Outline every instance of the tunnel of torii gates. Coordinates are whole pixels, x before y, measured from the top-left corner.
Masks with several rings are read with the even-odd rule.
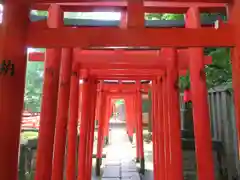
[[[9,180],[18,180],[18,152],[22,110],[23,106],[26,64],[26,47],[41,48],[47,48],[46,55],[42,103],[35,180],[62,180],[65,139],[67,133],[68,150],[67,157],[67,180],[75,179],[75,154],[77,126],[79,97],[81,97],[81,112],[79,116],[81,120],[78,171],[78,180],[89,180],[91,176],[91,159],[95,113],[96,97],[101,105],[96,106],[109,110],[107,104],[113,96],[100,89],[105,86],[104,80],[112,79],[127,80],[136,80],[135,91],[131,97],[130,92],[125,93],[121,92],[115,96],[125,97],[127,104],[133,108],[128,115],[135,117],[129,120],[130,127],[136,126],[137,132],[138,155],[141,161],[143,157],[140,116],[141,108],[141,80],[151,80],[153,119],[154,180],[183,180],[182,154],[180,133],[179,100],[179,93],[176,85],[179,73],[181,74],[183,62],[178,60],[179,51],[175,49],[187,48],[188,58],[187,68],[190,72],[194,127],[198,180],[215,180],[209,117],[207,102],[207,91],[204,69],[205,59],[203,53],[203,47],[232,47],[233,86],[236,118],[239,140],[240,110],[240,62],[239,58],[240,44],[240,1],[236,0],[195,0],[188,0],[184,2],[180,0],[168,1],[164,3],[160,1],[119,1],[119,5],[108,1],[104,3],[100,0],[93,5],[85,0],[81,1],[75,0],[6,0],[4,2],[3,22],[0,27],[1,60],[11,60],[15,68],[15,75],[0,75],[0,144],[4,147],[0,148],[0,179]],[[149,65],[145,70],[134,62],[120,68],[116,64],[104,69],[97,68],[94,61],[81,68],[83,59],[79,59],[80,63],[73,63],[72,52],[75,47],[83,49],[118,47],[133,47],[137,50],[158,48],[166,52],[168,56],[163,56],[165,62],[157,67]],[[63,12],[70,9],[77,12],[92,11],[100,7],[110,10],[118,7],[124,16],[126,21],[119,27],[63,27]],[[186,13],[185,20],[185,28],[162,28],[144,27],[144,12],[172,13]],[[200,20],[200,12],[218,12],[219,7],[227,12],[229,20],[225,23],[220,23],[215,27],[201,27]],[[40,9],[48,8],[49,14],[47,21],[29,22],[29,16],[30,8]],[[105,115],[97,108],[100,123],[103,128],[99,128],[99,134],[103,134],[106,129],[106,118],[101,118]],[[79,96],[79,78],[83,79],[83,83],[80,88],[83,96]],[[98,157],[101,157],[102,141],[98,147]],[[134,106],[127,103],[134,97]],[[91,63],[94,69],[86,68]],[[149,58],[146,63],[153,61]],[[68,106],[70,115],[68,120]],[[116,70],[120,74],[115,74]]]

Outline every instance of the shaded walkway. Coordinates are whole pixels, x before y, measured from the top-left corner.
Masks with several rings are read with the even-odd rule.
[[[111,136],[111,144],[108,146],[107,151],[107,156],[105,161],[103,171],[102,180],[126,180],[130,179],[135,180],[140,180],[140,176],[137,170],[137,168],[134,161],[135,155],[135,149],[133,149],[125,130],[122,126],[111,124],[112,131]]]

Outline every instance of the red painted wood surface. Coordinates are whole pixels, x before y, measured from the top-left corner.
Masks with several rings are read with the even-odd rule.
[[[78,132],[77,128],[78,128],[77,124],[78,126],[79,107],[78,109],[80,96],[79,89],[79,78],[78,65],[73,63],[71,69],[71,77],[69,105],[69,118],[67,126],[67,144],[68,142],[67,149],[66,172],[66,180],[70,180],[76,177],[76,161],[77,155],[76,157],[77,141],[77,136]]]
[[[164,136],[164,143],[165,161],[165,169],[166,169],[165,173],[165,177],[166,179],[170,179],[171,169],[170,164],[171,166],[171,158],[170,160],[171,154],[170,133],[169,116],[169,109],[171,108],[168,103],[168,96],[170,96],[167,89],[166,75],[162,77],[163,83],[162,81],[163,105],[164,103],[163,110],[163,116]]]
[[[132,137],[133,137],[134,129],[134,116],[133,112],[134,113],[132,105],[132,97],[126,97],[125,99],[124,97],[125,105],[126,115],[127,131],[129,136]]]
[[[95,28],[88,27],[74,28],[70,27],[56,28],[29,28],[29,32],[28,37],[26,42],[27,46],[39,48],[44,47],[48,48],[59,47],[67,47],[71,48],[78,47],[84,48],[95,47],[127,47],[125,46],[134,47],[205,47],[217,47],[219,46],[224,47],[235,46],[234,29],[231,25],[223,25],[225,26],[218,29],[210,28],[198,28],[194,29],[188,28],[136,28],[122,29],[114,27],[93,27]],[[229,37],[227,38],[218,38],[220,37]]]
[[[79,0],[20,0],[17,5],[11,0],[5,2],[4,13],[4,22],[0,27],[1,59],[11,59],[17,69],[14,77],[0,76],[0,105],[1,123],[0,130],[1,134],[0,141],[5,147],[0,150],[0,179],[17,180],[17,153],[19,142],[19,134],[23,102],[24,80],[26,66],[25,47],[41,47],[52,48],[75,47],[85,48],[94,47],[124,46],[145,47],[187,47],[187,58],[178,61],[180,68],[173,73],[175,78],[179,70],[190,68],[191,78],[191,89],[194,112],[194,126],[198,175],[198,180],[214,180],[214,171],[209,116],[207,105],[206,81],[203,69],[205,62],[202,47],[217,46],[234,46],[233,56],[233,84],[235,92],[235,102],[238,133],[239,139],[240,114],[239,71],[239,33],[240,29],[239,22],[240,3],[236,0],[202,0],[196,4],[197,0],[186,0],[184,4],[179,0],[169,0],[163,3],[156,0],[143,2],[139,0],[135,3],[131,2],[127,8],[126,3],[120,0],[116,2],[106,2],[98,1],[91,4],[85,0],[79,4]],[[120,50],[113,54],[91,52],[87,53],[79,52],[77,61],[81,64],[82,69],[95,69],[88,74],[99,79],[134,79],[139,80],[145,78],[153,79],[159,76],[163,76],[163,109],[164,143],[166,174],[165,179],[176,179],[172,175],[180,178],[181,160],[176,155],[179,151],[179,144],[174,142],[179,140],[177,131],[179,127],[178,123],[173,123],[170,119],[178,119],[179,115],[175,112],[171,113],[172,103],[177,102],[176,91],[172,87],[174,78],[165,77],[164,70],[174,70],[170,63],[165,65],[165,59],[170,57],[162,57],[158,55],[131,54]],[[48,49],[45,70],[40,132],[37,159],[37,165],[36,180],[51,180],[51,171],[57,101],[60,55],[59,50],[53,49]],[[63,10],[76,9],[80,8],[84,11],[93,9],[100,6],[121,11],[129,11],[125,28],[101,27],[96,28],[84,27],[80,28],[60,27],[63,23]],[[85,156],[90,163],[91,145],[85,146],[88,136],[91,140],[91,134],[87,135],[90,115],[93,111],[87,100],[90,96],[90,87],[87,82],[83,88],[82,108],[81,117],[79,172],[78,179],[90,178],[90,164],[83,161]],[[187,11],[186,28],[143,28],[143,12],[162,11],[174,12]],[[223,24],[217,29],[207,27],[199,28],[199,11],[221,11],[225,9],[225,4],[214,4],[217,3],[225,3],[233,5],[231,12],[231,23]],[[29,2],[36,7],[49,8],[49,4],[40,3],[61,3],[62,12],[59,5],[51,5],[49,11],[49,20],[28,24]],[[120,92],[120,88],[116,88],[119,92],[115,93],[110,87],[107,92],[108,107],[104,123],[104,132],[108,133],[108,122],[110,111],[110,101],[112,97],[124,96],[128,98],[134,95],[130,92]],[[141,134],[137,133],[137,157],[142,157],[141,144]],[[136,108],[140,105],[135,96],[135,103],[134,110],[138,115],[141,110]],[[73,131],[76,137],[77,116],[74,115]],[[160,151],[154,160],[162,164]],[[120,68],[127,69],[121,72],[111,70]],[[137,131],[141,132],[141,127],[136,123]],[[156,106],[155,113],[160,107],[159,101]],[[160,118],[161,114],[156,113],[154,118]],[[154,138],[154,142],[161,142],[161,139]],[[70,1],[77,4],[66,4]],[[75,88],[78,83],[75,78]],[[159,151],[157,145],[154,151]],[[158,171],[156,177],[161,177]],[[138,121],[142,117],[135,117]],[[148,66],[147,71],[142,71]],[[157,130],[162,130],[157,125]],[[134,58],[130,64],[128,61]],[[57,175],[63,172],[57,171]],[[150,70],[155,68],[155,72]],[[72,150],[70,156],[74,154]],[[110,70],[107,74],[106,69]],[[11,132],[7,131],[11,128]]]
[[[58,104],[56,122],[55,138],[54,143],[54,154],[53,159],[52,176],[52,180],[63,180],[64,173],[65,151],[66,147],[67,129],[69,110],[70,89],[71,75],[72,66],[73,58],[73,50],[71,49],[62,49],[61,65],[60,76],[59,88],[58,99]],[[77,83],[76,85],[78,86],[78,79],[76,79]],[[76,96],[74,100],[77,100]]]
[[[157,167],[162,166],[161,170],[157,170],[159,179],[165,179],[166,174],[165,159],[165,154],[164,147],[165,149],[164,140],[164,123],[163,110],[163,106],[165,105],[163,102],[163,96],[164,98],[165,94],[163,94],[163,85],[162,78],[161,78],[157,80],[158,94],[157,108],[158,115],[156,124],[157,132],[157,138],[159,139],[157,145],[159,155],[158,158],[158,163]]]
[[[240,6],[239,1],[234,0],[234,4],[230,4],[229,9],[229,23],[230,23],[235,26],[237,34],[236,32],[235,36],[236,40],[236,45],[237,45],[232,51],[231,58],[232,56],[232,73],[233,77],[232,77],[234,92],[234,96],[235,114],[237,128],[238,137],[238,146],[239,156],[240,154],[240,89],[239,91],[240,83],[239,73],[240,71],[240,62],[239,58],[240,48],[239,50],[240,44],[239,38],[240,32],[240,24],[238,18],[240,14],[240,10],[239,12]]]
[[[84,80],[82,92],[82,106],[81,117],[80,136],[79,150],[78,161],[78,180],[85,180],[86,176],[86,166],[87,146],[86,146],[88,139],[87,140],[88,134],[88,126],[89,128],[88,122],[90,121],[91,113],[91,101],[88,100],[88,99],[91,95],[91,86],[90,81],[88,76],[86,76],[86,77]]]
[[[104,134],[104,137],[109,137],[109,126],[112,113],[112,108],[113,104],[111,98],[112,97],[107,96],[107,105],[106,109],[108,110],[106,110],[105,119]]]
[[[89,122],[88,139],[87,144],[88,150],[87,148],[86,165],[86,171],[85,169],[86,174],[85,179],[87,180],[91,180],[92,178],[92,160],[93,150],[94,140],[95,122],[95,114],[96,102],[97,90],[96,92],[97,87],[97,83],[95,79],[91,79],[91,89],[90,87],[91,93],[90,99],[91,103],[90,115],[91,114],[88,124]]]
[[[137,85],[135,84],[110,84],[104,83],[106,84],[103,84],[102,90],[107,92],[111,92],[116,93],[115,96],[119,91],[120,95],[122,92],[135,92],[137,88]],[[147,84],[141,84],[141,91],[148,92],[150,88],[151,90],[151,85]]]
[[[137,123],[137,132],[136,132],[138,135],[139,145],[138,149],[139,147],[139,157],[140,159],[144,159],[144,153],[143,136],[143,132],[142,111],[142,96],[139,88],[137,89],[136,98],[136,103],[137,101],[136,105]],[[137,82],[138,86],[140,86],[140,82]]]
[[[22,0],[18,2],[24,2],[39,3],[71,3],[69,2],[73,3],[77,3],[80,1],[76,0]],[[233,1],[219,0],[201,0],[201,2],[206,2],[211,3],[209,2],[213,3],[217,3],[221,2],[226,3],[232,2]],[[168,3],[175,2],[183,2],[180,0],[167,0],[164,2],[170,2]],[[199,2],[199,0],[185,0],[185,2]],[[98,2],[104,2],[103,0],[99,0]],[[85,1],[81,1],[84,2],[88,2],[88,0],[83,0]],[[159,1],[155,0],[153,0],[157,2]],[[122,1],[120,0],[119,0],[120,2]]]
[[[170,2],[149,1],[145,1],[144,4],[144,8],[145,12],[150,13],[177,13],[179,14],[187,12],[188,8],[194,6],[196,6],[200,8],[201,12],[225,12],[226,10],[226,4],[224,3],[209,3],[195,2],[191,3],[183,2],[174,2],[168,3]],[[61,3],[60,5],[62,10],[69,12],[89,12],[93,11],[104,12],[119,12],[126,11],[127,7],[127,2],[121,1],[114,2],[116,1],[102,2],[97,1],[95,2],[87,2],[65,3]],[[48,3],[41,4],[33,4],[32,8],[35,9],[42,10],[46,10],[50,7]]]
[[[28,23],[27,22],[29,11],[28,5],[24,4],[20,4],[18,5],[11,3],[8,0],[5,4],[3,15],[3,22],[1,32],[1,40],[0,51],[1,60],[11,60],[15,67],[15,73],[12,77],[9,72],[7,75],[0,75],[0,133],[0,144],[3,146],[0,149],[0,179],[16,180],[18,175],[18,152],[19,144],[20,128],[22,116],[22,112],[24,101],[24,92],[25,78],[26,64],[25,41],[27,34]]]
[[[206,81],[206,76],[204,71],[203,54],[203,48],[189,48],[189,54],[192,60],[190,62],[190,72],[191,92],[193,107],[194,132],[195,138],[196,160],[197,164],[198,180],[215,180],[214,165],[212,149],[212,139],[210,125],[210,121],[208,105]],[[187,14],[186,23],[186,28],[198,28],[200,25],[200,16],[198,8],[190,8]]]
[[[98,134],[97,151],[97,158],[102,158],[103,145],[104,141],[103,142],[104,138],[104,115],[106,111],[106,97],[103,91],[101,91],[99,92],[99,96],[100,102],[98,107],[99,109],[99,116],[98,123],[99,121],[98,125],[99,129],[98,127]]]
[[[183,163],[182,150],[181,129],[181,122],[179,102],[179,98],[178,79],[179,79],[178,72],[178,68],[177,54],[176,49],[172,48],[167,48],[163,50],[169,57],[167,60],[169,64],[169,65],[166,71],[166,88],[168,92],[166,93],[170,94],[167,97],[168,105],[168,120],[170,128],[169,131],[170,131],[169,135],[169,141],[171,149],[170,148],[171,158],[171,162],[170,169],[171,167],[170,179],[181,180],[183,179]]]
[[[53,152],[54,141],[55,129],[55,125],[57,110],[57,101],[58,97],[59,77],[60,65],[61,53],[61,49],[47,49],[46,54],[46,60],[44,74],[44,78],[43,91],[41,111],[40,122],[40,127],[38,139],[38,144],[36,164],[36,169],[35,180],[40,180],[44,179],[47,180],[51,180],[51,175]],[[52,28],[57,28],[63,24],[63,13],[58,5],[51,5],[51,8],[49,10],[48,26]]]
[[[139,51],[122,51],[120,54],[115,51],[111,50],[107,51],[101,50],[97,51],[97,50],[85,50],[81,51],[76,51],[77,55],[77,62],[81,63],[81,68],[96,68],[98,73],[102,72],[99,69],[110,69],[115,67],[119,69],[122,67],[129,68],[134,69],[132,68],[151,69],[161,69],[166,68],[167,64],[165,60],[168,57],[160,51],[153,50]],[[178,53],[179,69],[187,69],[189,62],[189,55],[187,50],[179,50]],[[29,54],[29,61],[45,61],[45,54],[40,52],[33,52]],[[205,56],[205,64],[212,64],[212,56]]]
[[[157,118],[158,102],[157,89],[158,89],[157,85],[157,81],[156,80],[152,82],[151,100],[152,100],[151,116],[152,122],[152,132],[153,150],[153,169],[154,179],[159,179],[159,175],[160,171],[157,170],[159,166],[158,156],[159,156],[158,142],[157,140],[158,136],[158,132],[159,132],[157,124],[159,119]],[[162,167],[165,165],[163,163]],[[163,145],[162,148],[164,147]],[[162,170],[162,168],[160,169]]]

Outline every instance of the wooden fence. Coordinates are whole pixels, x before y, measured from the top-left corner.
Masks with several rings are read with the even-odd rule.
[[[223,150],[224,156],[222,164],[224,165],[224,169],[228,180],[236,180],[239,173],[239,158],[238,151],[236,125],[234,112],[233,95],[230,89],[213,89],[208,92],[208,102],[211,127],[212,137],[213,141],[221,141],[223,146]],[[183,116],[185,109],[184,110],[183,94],[181,94],[180,98],[181,120],[183,127]]]

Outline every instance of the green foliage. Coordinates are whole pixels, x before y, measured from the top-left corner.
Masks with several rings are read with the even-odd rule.
[[[214,51],[213,51],[208,55],[212,56],[212,64],[206,66],[205,70],[207,79],[207,86],[210,88],[228,83],[232,81],[232,70],[230,56],[230,49],[226,48],[219,48]]]
[[[167,13],[163,14],[153,13],[147,13],[145,18],[148,20],[180,20],[184,19],[184,15],[182,14],[173,14]]]
[[[124,104],[124,100],[122,99],[118,99],[120,100],[116,100],[115,104],[116,102],[116,105],[119,105]]]
[[[44,11],[32,10],[31,13],[35,15],[42,16],[48,16],[48,11]]]
[[[142,99],[142,109],[143,113],[145,113],[149,112],[149,103],[150,103],[149,99]]]
[[[183,91],[185,89],[189,89],[190,87],[190,75],[189,70],[185,76],[181,76],[179,79],[179,83],[180,91]]]
[[[214,49],[206,49],[206,53],[204,54],[211,56],[212,58],[212,64],[208,65],[205,66],[206,78],[207,87],[210,88],[211,88],[222,85],[231,83],[232,81],[232,70],[230,56],[230,49],[226,48],[220,48]],[[186,76],[184,76],[180,77],[180,89],[183,90],[190,87],[190,78],[189,71]]]
[[[26,83],[25,89],[24,104],[25,109],[28,109],[34,112],[40,112],[41,101],[42,89],[43,79],[44,63],[42,62],[28,62],[27,66]]]

